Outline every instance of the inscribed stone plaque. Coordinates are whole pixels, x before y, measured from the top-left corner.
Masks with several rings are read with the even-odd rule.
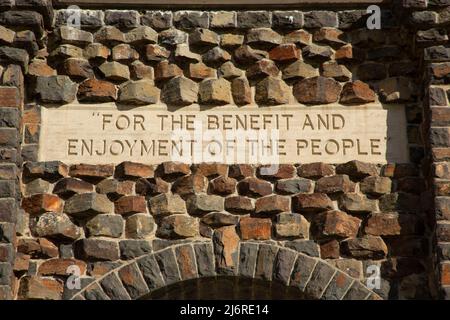
[[[378,104],[351,107],[336,105],[307,107],[295,105],[272,107],[237,107],[229,106],[205,108],[194,105],[172,111],[162,104],[122,110],[111,104],[94,105],[68,105],[57,108],[42,108],[42,118],[39,155],[39,161],[59,160],[69,164],[80,163],[102,164],[129,161],[156,164],[166,161],[180,161],[188,163],[210,162],[263,164],[320,162],[339,163],[356,160],[374,163],[396,162],[400,163],[409,162],[404,106],[390,105],[385,108]]]

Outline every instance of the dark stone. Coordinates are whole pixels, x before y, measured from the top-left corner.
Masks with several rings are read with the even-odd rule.
[[[272,14],[272,27],[276,29],[278,28],[281,29],[299,29],[303,27],[303,13],[299,11],[274,11]]]
[[[180,281],[180,277],[175,256],[172,250],[170,248],[163,251],[156,253],[155,256],[157,262],[159,266],[164,279],[167,286],[168,285]]]
[[[129,29],[134,28],[139,26],[140,19],[139,12],[132,10],[105,10],[105,24],[114,26],[118,28]]]
[[[352,10],[348,11],[342,11],[338,12],[339,26],[340,29],[361,28],[366,26],[366,24],[368,13],[364,10]]]
[[[213,246],[208,243],[194,243],[194,251],[196,256],[198,273],[199,275],[204,277],[211,276],[215,275],[214,258]]]
[[[238,28],[244,29],[259,28],[264,28],[262,27],[271,28],[271,13],[268,11],[238,11],[237,14],[237,24]]]
[[[16,215],[17,209],[16,204],[16,200],[12,198],[6,198],[4,199],[0,199],[0,222],[8,222],[15,223],[16,221]]]
[[[103,18],[103,12],[100,10],[92,10],[70,9],[63,10],[58,10],[55,20],[55,25],[58,26],[64,25],[68,25],[69,20],[76,15],[79,15],[80,19],[80,25],[84,30],[84,28],[89,29],[96,29],[104,25]]]
[[[100,281],[100,283],[105,293],[109,296],[111,300],[130,300],[130,297],[120,280],[116,273],[111,273]]]
[[[159,269],[158,263],[153,255],[148,255],[141,258],[136,261],[142,273],[142,275],[147,284],[148,288],[151,290],[164,286],[164,279],[161,277],[161,273]]]
[[[320,257],[320,249],[318,245],[315,241],[311,240],[292,240],[294,241],[289,241],[285,243],[285,246],[292,249],[310,256],[313,257]]]
[[[355,281],[351,287],[343,298],[345,300],[363,300],[368,297],[368,296],[371,292],[358,281]]]
[[[26,50],[15,48],[8,47],[4,46],[0,46],[0,62],[5,63],[12,63],[20,65],[23,69],[27,68],[29,61],[29,56]]]
[[[94,284],[90,286],[84,290],[83,294],[86,300],[109,300],[109,297],[107,296],[99,285],[100,284],[95,283]]]
[[[196,11],[176,11],[173,19],[176,27],[182,29],[205,28],[209,28],[209,16],[208,12]]]
[[[141,18],[141,23],[144,25],[150,26],[156,30],[161,30],[168,29],[172,26],[172,22],[173,16],[171,11],[146,11],[145,16],[144,14]]]
[[[338,25],[338,20],[337,13],[330,11],[312,11],[304,14],[304,27],[307,28],[311,28],[332,27],[337,27]]]
[[[300,254],[299,254],[296,261],[292,272],[291,277],[290,285],[298,288],[302,291],[304,291],[307,283],[314,268],[317,262],[316,260],[310,257]]]
[[[240,248],[240,254],[239,269],[238,273],[240,276],[252,278],[254,274],[258,252],[258,244],[254,243],[250,243],[242,242]]]
[[[186,280],[199,277],[198,276],[196,265],[196,260],[192,246],[189,243],[184,245],[178,246],[174,248],[175,254],[177,260],[178,266],[182,280]]]
[[[256,262],[255,273],[255,278],[260,278],[266,280],[271,281],[273,272],[275,259],[277,254],[278,248],[274,246],[265,244],[261,244],[259,248],[258,257]]]
[[[118,275],[121,280],[123,285],[132,299],[134,300],[144,295],[149,292],[149,290],[146,284],[136,263],[132,263],[123,267],[118,271]]]
[[[329,300],[341,300],[347,290],[354,280],[343,272],[337,271],[333,277],[330,283],[325,291],[320,299]]]
[[[145,240],[123,240],[119,242],[120,253],[121,259],[127,260],[136,258],[146,254],[152,252],[152,248],[149,242]]]
[[[275,262],[273,277],[273,280],[277,280],[281,282],[286,285],[288,284],[295,261],[297,256],[297,253],[291,250],[281,248],[278,252]]]
[[[42,15],[37,12],[24,10],[22,11],[9,11],[0,13],[0,25],[27,28],[31,29],[40,37],[43,35],[44,27]]]
[[[307,285],[305,289],[305,293],[307,293],[308,297],[319,299],[322,295],[327,286],[335,272],[335,269],[323,262],[319,261],[316,266]]]

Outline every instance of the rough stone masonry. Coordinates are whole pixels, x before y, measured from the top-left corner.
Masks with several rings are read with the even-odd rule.
[[[207,11],[122,8],[68,10],[47,0],[0,0],[0,299],[137,299],[158,288],[184,280],[215,275],[234,275],[280,282],[301,289],[311,299],[449,299],[450,293],[450,114],[448,107],[450,0],[402,0],[381,5],[381,30],[366,29],[366,7],[356,4],[285,8],[278,10],[227,9]],[[280,106],[288,104],[311,108],[320,105],[362,106],[372,103],[405,105],[409,162],[380,164],[353,160],[341,164],[320,162],[283,164],[276,173],[268,174],[262,165],[203,163],[191,165],[171,161],[153,165],[128,161],[116,164],[66,164],[58,160],[38,162],[42,108],[57,108],[70,103],[85,104],[113,103],[127,109],[164,103],[176,109],[196,104],[209,106],[236,105]],[[368,266],[380,266],[380,287],[367,288]],[[80,271],[81,288],[69,289],[67,268]],[[73,14],[79,14],[80,28],[68,24]]]

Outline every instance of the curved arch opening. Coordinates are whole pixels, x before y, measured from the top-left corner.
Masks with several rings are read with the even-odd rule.
[[[295,287],[286,286],[278,282],[235,276],[217,276],[215,277],[209,277],[187,280],[175,283],[156,290],[140,298],[139,300],[275,300],[302,300],[307,299],[304,293]]]

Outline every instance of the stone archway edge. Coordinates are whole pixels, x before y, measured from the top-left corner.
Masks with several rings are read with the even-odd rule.
[[[312,299],[337,300],[381,300],[382,298],[358,280],[350,276],[322,259],[309,256],[291,249],[274,244],[249,241],[239,243],[238,250],[232,258],[236,267],[222,268],[217,265],[212,242],[208,241],[200,241],[173,245],[137,258],[107,273],[101,277],[87,283],[82,279],[82,288],[65,295],[65,299],[76,300],[128,300],[137,299],[165,286],[181,281],[198,278],[225,275],[232,275],[280,282],[287,286],[295,286]]]

